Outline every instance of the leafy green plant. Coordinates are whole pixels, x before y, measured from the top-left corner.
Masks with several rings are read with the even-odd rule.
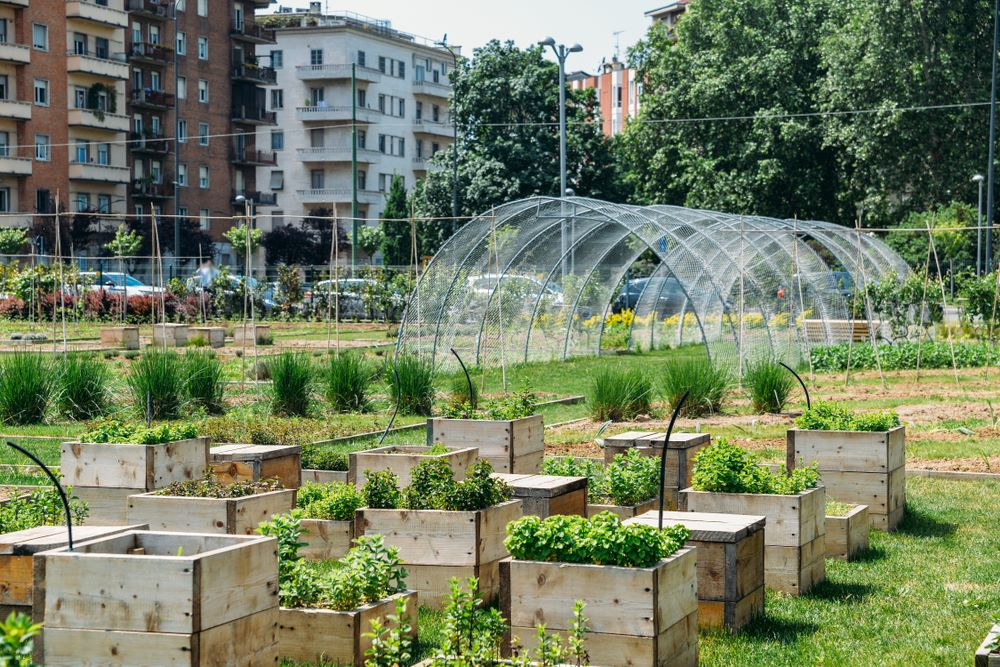
[[[828,402],[818,401],[795,420],[798,428],[813,430],[861,431],[876,432],[887,431],[900,425],[899,415],[893,411],[869,413],[855,413],[840,405]]]
[[[661,382],[664,397],[671,406],[675,405],[687,391],[688,398],[681,412],[683,416],[694,417],[719,412],[732,383],[731,376],[727,370],[714,364],[708,357],[671,360],[665,367]]]
[[[743,382],[749,391],[752,408],[757,414],[774,414],[779,413],[783,410],[794,387],[795,381],[792,375],[777,362],[769,358],[763,358],[756,361],[751,361],[746,364],[743,376]]]
[[[487,400],[479,410],[469,402],[447,405],[444,412],[447,418],[509,421],[531,416],[537,412],[537,402],[535,394],[530,392],[518,392],[511,395],[506,395],[500,398]]]
[[[386,367],[386,380],[389,386],[390,395],[394,402],[398,400],[400,412],[404,414],[431,416],[435,392],[433,381],[433,367],[429,361],[419,357],[410,355],[398,355],[395,363],[398,376],[398,388],[391,364]]]
[[[9,499],[0,506],[0,533],[7,533],[47,525],[65,525],[65,514],[61,499],[56,489],[52,487],[41,487],[26,495],[17,496]],[[78,525],[89,515],[88,505],[73,495],[71,487],[67,492],[69,497],[71,520]]]
[[[32,623],[31,617],[25,613],[12,611],[3,622],[0,622],[0,632],[2,636],[0,643],[0,665],[7,667],[30,667],[34,665],[32,658],[34,646],[34,638],[41,634],[42,624]]]
[[[365,471],[367,480],[362,490],[362,496],[366,507],[374,509],[394,509],[398,507],[401,501],[401,494],[398,488],[398,478],[393,472],[386,470],[380,471]]]
[[[49,361],[39,353],[20,351],[0,357],[0,422],[7,424],[18,425],[41,423],[44,419],[56,388],[55,378]]]
[[[302,518],[342,521],[352,520],[357,509],[363,506],[363,497],[354,485],[336,482],[331,483],[319,484],[307,483],[298,490],[296,498],[296,505],[301,511]]]
[[[856,506],[850,503],[839,502],[834,500],[827,500],[825,504],[825,516],[845,516]]]
[[[599,421],[622,421],[650,412],[652,394],[652,386],[647,376],[640,369],[617,366],[604,366],[596,372],[589,390],[588,400],[592,417]]]
[[[210,472],[202,479],[175,482],[165,488],[155,491],[153,495],[201,498],[239,498],[279,490],[283,488],[278,479],[249,480],[239,481],[229,484],[223,484],[217,481]]]
[[[146,415],[148,405],[150,419],[168,419],[176,417],[180,410],[185,389],[184,371],[180,357],[172,351],[149,348],[132,364],[127,382],[135,407],[141,414]]]
[[[450,591],[444,610],[444,630],[441,644],[435,654],[435,664],[452,664],[456,658],[466,659],[469,664],[492,664],[500,658],[501,645],[507,629],[506,621],[497,609],[485,607],[479,593],[479,579],[474,577],[466,580],[464,589],[457,578],[450,579]]]
[[[794,495],[818,485],[819,475],[816,465],[797,468],[789,472],[783,464],[776,473],[759,464],[756,455],[733,444],[724,439],[720,439],[699,452],[695,457],[692,488],[697,491],[729,493],[773,494]]]
[[[466,479],[457,483],[452,491],[448,493],[444,503],[444,509],[452,511],[478,511],[508,501],[514,493],[507,483],[500,479],[492,477],[493,469],[490,463],[485,460],[480,460],[469,469]]]
[[[313,445],[303,445],[301,453],[301,464],[303,469],[309,469],[333,471],[347,471],[349,468],[349,456],[344,452],[335,450],[327,446]]]
[[[285,352],[269,359],[269,367],[272,381],[271,408],[273,415],[304,416],[308,413],[311,399],[314,373],[309,357],[305,354],[290,352]]]
[[[95,422],[90,429],[79,437],[80,442],[89,443],[138,444],[159,444],[197,437],[198,432],[196,427],[191,424],[163,424],[159,426],[146,428],[143,424],[128,423],[109,418],[105,418]]]
[[[405,507],[412,509],[444,509],[446,497],[453,492],[456,485],[450,465],[442,459],[430,459],[420,463],[413,468],[411,474],[411,483],[403,492]]]
[[[660,476],[659,466],[660,458],[644,456],[633,448],[624,454],[617,455],[612,463],[606,467],[604,477],[606,481],[606,494],[615,505],[630,506],[646,501],[658,495]]]
[[[606,500],[605,467],[602,463],[593,459],[568,457],[544,457],[541,469],[543,474],[556,476],[587,477],[588,501],[592,503],[598,503]]]
[[[58,376],[58,404],[60,412],[74,419],[90,419],[104,413],[107,407],[109,374],[107,365],[98,358],[90,355],[70,355],[60,364]]]
[[[334,409],[341,412],[365,412],[368,408],[368,390],[375,374],[370,364],[358,355],[346,354],[332,357],[329,362],[326,374],[326,398]]]
[[[185,395],[192,404],[203,407],[208,413],[221,414],[224,410],[224,399],[225,375],[223,365],[220,359],[211,351],[192,351],[187,352],[183,358],[183,371],[185,379]]]
[[[514,493],[504,481],[492,477],[493,469],[489,462],[484,460],[479,461],[468,470],[466,479],[457,482],[449,465],[441,459],[430,458],[416,465],[411,472],[411,485],[400,491],[397,477],[389,471],[366,472],[368,480],[362,490],[367,508],[434,509],[453,511],[478,511],[509,500]]]
[[[371,619],[371,631],[363,633],[363,637],[368,638],[371,644],[365,654],[366,658],[365,667],[398,667],[412,663],[413,652],[412,635],[413,629],[407,612],[407,602],[403,599],[397,599],[395,613],[387,616],[388,623],[384,623],[378,618]]]
[[[449,400],[449,408],[467,408],[470,412],[477,410],[479,403],[479,392],[478,388],[474,382],[469,383],[463,373],[452,378],[450,383]]]

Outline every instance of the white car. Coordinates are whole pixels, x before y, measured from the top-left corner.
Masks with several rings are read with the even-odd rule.
[[[119,272],[84,272],[80,274],[84,281],[87,291],[106,291],[118,294],[124,293],[128,296],[149,296],[162,293],[163,288],[146,285],[131,275]]]

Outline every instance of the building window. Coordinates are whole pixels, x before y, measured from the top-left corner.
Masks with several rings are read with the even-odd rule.
[[[10,153],[9,148],[9,132],[0,132],[0,157],[9,157]]]
[[[47,25],[35,23],[32,26],[32,44],[34,49],[46,51],[48,50],[48,30]]]
[[[85,164],[89,162],[89,144],[87,140],[77,139],[76,141],[75,162]]]
[[[386,73],[386,68],[387,60],[384,56],[379,56],[378,63],[378,68],[381,73]]]
[[[209,127],[208,123],[199,123],[199,145],[204,146],[209,146]]]
[[[201,103],[208,103],[209,99],[209,83],[207,80],[199,79],[198,84],[198,101]]]
[[[283,109],[283,90],[279,89],[271,89],[271,106],[272,110]]]
[[[202,230],[208,230],[210,226],[210,216],[209,209],[203,209],[205,208],[199,210],[199,228]]]
[[[177,129],[177,141],[180,143],[186,143],[187,139],[187,120],[178,120]]]
[[[183,187],[188,187],[188,168],[186,163],[179,163],[178,165],[177,180],[179,185]]]
[[[270,175],[270,189],[273,191],[278,191],[283,190],[284,178],[283,170],[273,170]]]
[[[404,138],[389,135],[379,134],[379,152],[388,155],[400,157],[405,157],[405,142]]]
[[[432,105],[432,121],[436,123],[440,121],[440,109],[439,105]]]
[[[51,161],[51,147],[49,135],[35,134],[35,158],[39,161]]]
[[[177,214],[181,219],[186,221],[188,214],[188,207],[178,207]]]
[[[271,149],[274,151],[279,151],[284,149],[284,136],[283,131],[277,130],[271,130]]]
[[[209,172],[208,166],[203,165],[199,165],[199,187],[202,189],[207,189],[210,187]]]
[[[357,89],[357,106],[360,108],[367,108],[367,102],[366,95],[367,91],[364,89]]]
[[[311,189],[316,190],[320,190],[324,188],[325,174],[323,170],[319,169],[315,169],[310,171],[310,177]]]
[[[197,14],[204,17],[208,15],[208,0],[197,0]]]
[[[379,192],[386,192],[391,181],[392,174],[379,173],[378,182],[378,188]]]
[[[186,55],[186,33],[182,32],[178,32],[176,36],[176,53],[179,55]]]
[[[34,101],[36,105],[43,106],[49,106],[49,83],[47,80],[39,79],[34,79]]]
[[[310,49],[310,64],[314,66],[318,66],[323,64],[323,53],[322,49]]]
[[[177,88],[176,95],[177,99],[187,99],[187,77],[179,76],[177,79]]]
[[[111,195],[107,194],[99,194],[97,199],[98,203],[97,208],[99,213],[106,214],[110,214],[112,205],[112,199]]]
[[[366,149],[366,130],[357,130],[357,147],[360,149]]]
[[[362,67],[366,67],[366,53],[362,50],[357,51],[357,64]]]
[[[97,159],[97,163],[101,165],[108,166],[112,163],[110,161],[111,145],[108,143],[98,143]]]
[[[75,210],[78,212],[87,212],[90,208],[90,197],[88,193],[76,193],[75,198]]]
[[[358,170],[357,173],[357,186],[359,190],[366,190],[366,171]]]
[[[202,60],[208,60],[208,37],[199,36],[198,39],[198,58]]]
[[[10,187],[5,187],[0,189],[0,212],[5,213],[10,212]]]
[[[273,69],[281,69],[283,66],[283,50],[273,50],[270,52],[271,58],[271,65]]]

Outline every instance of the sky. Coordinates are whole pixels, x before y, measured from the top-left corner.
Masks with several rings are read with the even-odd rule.
[[[432,0],[421,2],[410,0],[357,0],[353,5],[342,0],[323,0],[324,11],[332,14],[349,11],[377,19],[388,19],[396,30],[437,40],[447,33],[449,43],[462,46],[465,55],[493,38],[511,39],[522,48],[548,36],[568,46],[578,41],[584,48],[584,52],[571,55],[567,61],[567,71],[595,71],[603,59],[610,60],[615,53],[616,31],[621,31],[617,38],[623,58],[628,48],[643,36],[649,21],[644,15],[645,11],[665,4],[665,0],[529,0]],[[306,8],[309,0],[278,0],[271,10],[278,6]]]

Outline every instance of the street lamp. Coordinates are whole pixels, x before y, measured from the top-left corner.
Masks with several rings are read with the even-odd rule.
[[[449,113],[453,128],[452,159],[452,175],[453,179],[452,196],[452,214],[453,220],[452,225],[454,225],[458,217],[458,127],[455,121],[455,107],[458,100],[457,92],[453,85],[451,85],[452,97]],[[447,34],[445,34],[441,41],[437,42],[436,45],[448,51],[451,55],[453,59],[453,67],[452,72],[457,71],[458,56],[451,46],[447,45]],[[451,75],[449,75],[449,83],[451,80]]]
[[[984,176],[980,174],[976,174],[971,180],[978,184],[978,199],[977,222],[977,246],[976,273],[977,277],[981,276],[982,264],[982,222],[983,192]]]

